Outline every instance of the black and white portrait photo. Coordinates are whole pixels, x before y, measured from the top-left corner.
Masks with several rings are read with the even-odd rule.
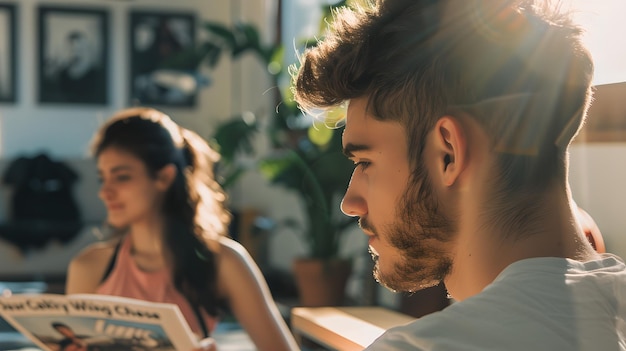
[[[104,11],[91,9],[78,9],[58,7],[39,7],[39,102],[48,103],[106,104],[108,100],[108,65],[107,60],[108,38],[107,34],[108,22],[108,13]]]
[[[16,80],[15,76],[16,68],[16,43],[15,39],[16,35],[15,16],[15,7],[7,4],[0,4],[0,102],[14,102],[16,97]]]
[[[195,20],[192,14],[182,14],[143,12],[132,12],[130,18],[131,59],[130,57],[131,75],[130,85],[131,99],[132,104],[179,106],[193,106],[195,102],[196,90],[196,83],[194,79],[176,59],[180,53],[195,46]]]

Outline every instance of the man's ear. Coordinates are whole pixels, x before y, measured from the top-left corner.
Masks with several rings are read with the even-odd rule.
[[[442,178],[444,186],[452,186],[457,180],[462,171],[466,167],[467,157],[467,142],[465,130],[460,122],[457,118],[450,116],[443,116],[437,122],[434,129],[436,153],[437,157],[437,174]]]
[[[177,173],[177,167],[173,164],[168,164],[158,171],[156,179],[156,185],[158,189],[162,191],[166,191],[170,187],[173,182],[175,178]]]

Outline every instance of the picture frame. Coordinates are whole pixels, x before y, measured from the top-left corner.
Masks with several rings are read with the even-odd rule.
[[[94,8],[75,8],[55,6],[39,6],[38,11],[38,79],[39,83],[38,96],[40,103],[106,105],[109,101],[109,64],[108,60],[109,40],[109,14],[107,10]]]
[[[16,103],[17,89],[16,79],[17,65],[16,59],[17,57],[16,32],[17,28],[16,23],[16,7],[12,4],[0,4],[0,103]]]
[[[196,41],[196,19],[194,13],[174,12],[160,12],[135,10],[130,12],[129,27],[130,49],[130,73],[129,88],[131,105],[189,107],[195,106],[197,91],[192,71],[196,67],[187,67],[180,59],[182,54],[194,48]]]

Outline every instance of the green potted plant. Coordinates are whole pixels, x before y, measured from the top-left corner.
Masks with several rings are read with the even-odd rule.
[[[341,129],[327,127],[303,115],[290,96],[289,86],[276,90],[274,101],[277,108],[271,116],[269,127],[261,130],[255,119],[246,121],[242,116],[236,116],[218,126],[213,138],[222,156],[222,162],[218,171],[223,186],[227,189],[234,184],[247,169],[235,161],[241,153],[258,154],[253,147],[252,139],[262,131],[270,140],[271,150],[254,166],[254,171],[260,172],[272,183],[294,191],[298,195],[305,210],[305,226],[301,229],[308,251],[306,257],[296,258],[293,268],[300,294],[300,303],[307,306],[338,305],[343,302],[345,285],[351,271],[351,261],[340,256],[340,247],[342,236],[355,221],[341,214],[339,210],[340,200],[348,184],[353,168],[352,163],[343,156],[341,150]],[[263,44],[255,26],[239,22],[231,27],[215,22],[205,22],[203,26],[207,39],[191,52],[186,53],[186,60],[193,60],[198,65],[204,62],[214,68],[223,54],[229,55],[234,60],[246,53],[254,54],[266,68],[273,87],[280,87],[279,81],[286,73],[283,46],[279,43]],[[326,13],[330,13],[331,8],[345,4],[341,2],[326,8]],[[302,277],[301,274],[318,274],[318,277],[310,276]]]

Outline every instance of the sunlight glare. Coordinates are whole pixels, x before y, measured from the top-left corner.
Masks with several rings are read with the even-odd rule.
[[[573,11],[574,19],[585,28],[584,42],[591,53],[595,62],[594,85],[606,84],[626,81],[626,47],[623,43],[622,36],[626,31],[626,24],[623,20],[623,15],[626,11],[626,2],[622,0],[563,0],[565,10],[569,7]]]

